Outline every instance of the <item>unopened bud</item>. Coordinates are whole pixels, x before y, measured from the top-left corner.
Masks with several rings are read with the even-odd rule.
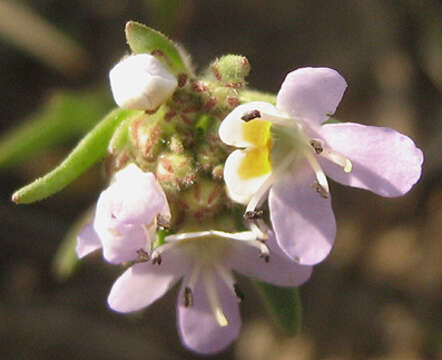
[[[140,54],[127,57],[112,68],[109,74],[111,89],[116,103],[121,107],[126,109],[147,110],[154,110],[169,98],[174,92],[178,84],[177,80],[161,62],[153,56],[148,54]]]
[[[157,178],[165,189],[172,192],[179,191],[193,184],[197,176],[193,158],[188,152],[176,153],[165,152],[159,155],[156,173]]]

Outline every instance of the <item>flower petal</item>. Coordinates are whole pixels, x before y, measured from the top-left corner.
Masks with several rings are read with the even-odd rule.
[[[250,102],[238,106],[228,114],[219,127],[219,137],[226,144],[237,147],[250,147],[255,146],[244,138],[243,126],[246,122],[241,119],[244,115],[256,110],[268,114],[278,116],[279,112],[272,104],[264,102]]]
[[[312,170],[304,160],[296,167],[295,171],[287,175],[273,186],[269,194],[269,200],[270,216],[277,242],[284,252],[291,258],[303,265],[313,265],[323,260],[329,253],[333,245],[336,233],[336,225],[330,198],[325,199],[316,192],[312,186],[316,179]]]
[[[327,68],[314,68],[309,67],[297,69],[291,72],[287,75],[277,95],[277,108],[297,120],[301,121],[311,127],[319,125],[328,119],[331,114],[334,114],[347,86],[346,82],[342,76],[335,70]]]
[[[228,325],[224,327],[220,326],[211,310],[206,293],[203,281],[198,281],[193,291],[193,306],[185,307],[183,303],[184,293],[184,285],[180,290],[177,307],[177,323],[181,339],[184,345],[196,352],[202,354],[212,354],[221,351],[233,342],[239,334],[241,322],[238,303],[234,294],[218,276],[214,276],[214,280],[222,310],[228,321]]]
[[[224,168],[224,179],[228,190],[227,193],[232,200],[239,203],[246,204],[250,199],[258,190],[260,187],[271,174],[270,172],[261,176],[245,179],[240,174],[240,169],[247,154],[247,150],[236,150],[230,154],[226,160]]]
[[[258,249],[247,245],[237,241],[235,243],[235,249],[230,260],[230,264],[233,269],[246,276],[250,277],[279,286],[299,286],[309,279],[312,272],[312,266],[302,265],[296,263],[288,257],[281,251],[276,251],[277,246],[273,237],[270,237],[266,243],[270,249],[270,260],[266,263],[263,259],[259,257],[260,254]]]
[[[77,236],[76,252],[79,259],[83,257],[100,248],[101,248],[101,242],[98,236],[93,227],[92,222],[91,224],[86,225]]]
[[[153,173],[145,173],[134,164],[130,164],[125,168],[117,173],[115,177],[116,181],[105,190],[101,194],[97,204],[97,209],[96,216],[104,218],[108,222],[110,228],[115,229],[121,224],[149,224],[157,214],[161,212],[165,205],[166,198]]]
[[[349,158],[353,165],[351,173],[346,173],[338,166],[325,159],[321,159],[321,163],[328,176],[342,184],[369,190],[382,196],[389,197],[395,197],[403,195],[408,192],[421,176],[421,169],[423,161],[423,153],[410,138],[390,128],[367,126],[353,123],[326,124],[320,129],[320,134],[330,148]]]
[[[153,264],[151,262],[138,264],[134,265],[124,272],[114,283],[108,297],[108,303],[111,309],[124,313],[136,311],[148,306],[166,293],[179,279],[187,271],[187,263],[182,261],[178,256],[170,256],[169,252],[164,254],[161,265]]]
[[[150,234],[142,226],[138,225],[131,226],[129,225],[125,231],[121,233],[119,233],[108,231],[99,231],[98,233],[102,242],[103,252],[103,256],[108,263],[119,264],[128,261],[136,260],[137,256],[137,250],[141,249],[145,250],[148,249],[151,242]]]

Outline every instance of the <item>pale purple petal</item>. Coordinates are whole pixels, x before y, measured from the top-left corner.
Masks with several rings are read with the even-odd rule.
[[[167,200],[160,186],[157,182],[155,176],[151,173],[144,173],[135,164],[131,164],[116,174],[116,181],[101,193],[97,203],[96,218],[100,218],[100,223],[107,228],[119,231],[121,226],[139,224],[149,224],[163,209]]]
[[[189,307],[185,307],[183,303],[183,297],[184,288],[182,285],[178,300],[178,317],[177,319],[180,336],[184,345],[196,352],[202,354],[212,354],[221,351],[233,342],[237,337],[239,333],[241,325],[241,321],[237,299],[232,290],[227,287],[223,281],[216,276],[216,287],[223,312],[228,320],[228,325],[222,328],[216,320],[209,305],[203,281],[198,281],[193,292],[193,306]]]
[[[99,232],[102,243],[103,251],[103,256],[105,260],[111,263],[118,264],[128,261],[136,260],[137,256],[137,250],[142,249],[146,249],[151,242],[150,235],[142,226],[138,225],[131,226],[127,225],[125,231],[117,234],[115,231],[101,231]]]
[[[76,252],[78,257],[81,258],[100,248],[101,248],[101,244],[100,240],[91,223],[86,225],[77,236]]]
[[[308,67],[295,70],[289,73],[286,77],[277,95],[277,108],[296,120],[301,121],[311,127],[319,125],[328,119],[331,114],[334,114],[347,86],[346,82],[342,76],[335,70],[327,68],[312,68]]]
[[[108,297],[108,305],[115,311],[124,313],[137,311],[151,304],[166,293],[182,276],[187,270],[187,263],[177,256],[168,256],[170,253],[165,253],[162,257],[162,261],[161,265],[155,264],[148,262],[134,265],[124,272],[114,283]]]
[[[332,149],[349,158],[352,162],[353,167],[351,173],[346,173],[338,166],[325,159],[321,159],[321,163],[328,176],[342,184],[369,190],[382,196],[389,197],[401,196],[408,192],[421,176],[421,169],[423,161],[423,153],[410,138],[390,128],[367,126],[353,123],[326,124],[320,129],[320,134]]]
[[[250,277],[279,286],[299,286],[309,279],[312,271],[312,266],[298,264],[286,256],[282,251],[278,251],[274,239],[270,238],[266,243],[270,249],[270,257],[269,262],[265,262],[264,259],[259,257],[260,254],[258,249],[242,243],[238,241],[235,244],[235,250],[232,254],[229,260],[230,265],[233,269],[246,276]]]
[[[270,216],[277,242],[282,249],[289,257],[303,265],[313,265],[323,260],[329,253],[333,245],[336,233],[336,225],[330,199],[321,197],[313,188],[313,184],[316,179],[309,165],[304,162],[299,164],[294,171],[281,180],[274,184],[269,194],[269,200]]]

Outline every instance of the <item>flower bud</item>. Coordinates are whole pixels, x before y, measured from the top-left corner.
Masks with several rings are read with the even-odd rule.
[[[151,55],[147,54],[140,54],[130,56],[125,58],[112,68],[109,74],[111,88],[115,102],[121,107],[126,109],[147,110],[154,110],[171,96],[177,87],[177,80],[158,59]]]

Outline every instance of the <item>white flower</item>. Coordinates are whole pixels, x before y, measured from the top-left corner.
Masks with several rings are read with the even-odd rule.
[[[145,110],[154,110],[169,98],[173,93],[177,86],[177,81],[173,74],[154,56],[147,54],[139,54],[126,57],[112,68],[109,74],[111,88],[115,102],[121,107],[126,109]]]

